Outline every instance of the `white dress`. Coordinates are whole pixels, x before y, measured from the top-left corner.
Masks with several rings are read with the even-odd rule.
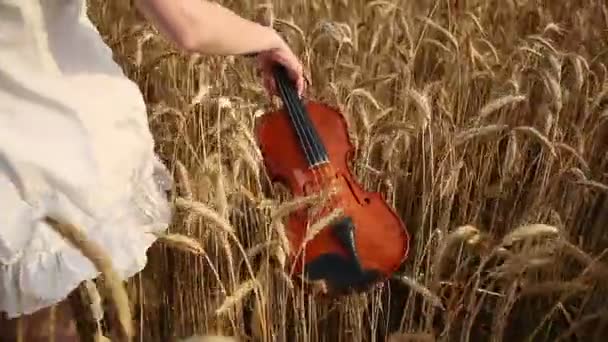
[[[146,263],[146,251],[156,239],[151,232],[166,230],[172,214],[165,194],[171,184],[168,172],[155,156],[153,138],[149,130],[145,104],[137,85],[128,79],[112,58],[112,54],[87,16],[85,0],[0,0],[0,311],[6,312],[10,318],[36,311],[61,301],[84,280],[95,278],[98,274],[92,263],[40,220],[47,214],[83,228],[89,238],[101,245],[111,257],[115,268],[124,279],[142,270]]]

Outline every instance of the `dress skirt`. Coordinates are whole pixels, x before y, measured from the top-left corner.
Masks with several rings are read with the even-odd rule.
[[[146,263],[146,251],[156,239],[153,233],[165,230],[171,220],[171,212],[166,193],[171,187],[170,175],[154,153],[154,141],[148,126],[146,107],[141,93],[136,84],[127,78],[113,59],[112,53],[86,15],[86,3],[82,0],[0,0],[0,312],[6,312],[9,318],[31,313],[62,301],[84,280],[95,278],[98,274],[93,264],[43,221],[46,216],[74,225],[84,231],[89,238],[105,249],[119,275],[125,279],[142,270]]]

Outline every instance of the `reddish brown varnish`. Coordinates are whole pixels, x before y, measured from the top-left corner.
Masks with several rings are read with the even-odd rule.
[[[321,103],[310,101],[305,104],[309,117],[326,150],[329,162],[311,170],[289,116],[285,108],[262,115],[257,122],[256,132],[268,174],[273,181],[281,182],[289,188],[294,196],[304,196],[323,189],[333,182],[337,182],[340,190],[333,205],[341,205],[354,224],[354,239],[359,261],[364,269],[371,269],[379,272],[379,277],[364,286],[366,288],[385,280],[395,272],[407,256],[409,245],[409,237],[404,224],[378,192],[366,192],[355,179],[348,168],[349,159],[353,156],[354,148],[349,139],[345,120],[340,112]],[[308,219],[304,212],[296,212],[289,217],[286,227],[292,250],[290,267],[298,276],[303,272],[302,261],[307,264],[324,254],[331,253],[349,258],[347,250],[332,233],[331,229],[326,228],[307,244],[304,250],[305,259],[296,256],[306,234]],[[329,282],[328,286],[333,293],[335,287]],[[329,207],[324,213],[330,212],[335,207]]]

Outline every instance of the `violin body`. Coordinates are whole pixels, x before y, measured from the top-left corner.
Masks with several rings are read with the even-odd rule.
[[[323,280],[330,293],[341,293],[354,290],[363,291],[391,276],[406,258],[409,247],[409,237],[404,224],[379,193],[365,191],[351,174],[348,163],[354,152],[354,147],[349,140],[346,121],[340,112],[321,103],[310,101],[298,108],[290,94],[283,94],[284,101],[291,101],[290,110],[285,108],[262,115],[256,123],[256,133],[266,169],[271,180],[286,185],[294,197],[307,196],[323,191],[332,186],[337,190],[316,217],[320,218],[338,208],[342,209],[342,214],[303,245],[311,222],[308,206],[290,214],[286,223],[286,229],[292,252],[290,256],[294,273],[303,274],[307,280]],[[304,115],[295,120],[292,112],[299,112]],[[317,137],[308,144],[302,137]],[[299,122],[300,131],[293,128]],[[311,145],[318,148],[305,148]],[[302,130],[305,125],[308,131]]]

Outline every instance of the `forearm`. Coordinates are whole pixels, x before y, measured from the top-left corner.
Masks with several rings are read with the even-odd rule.
[[[136,0],[137,5],[147,18],[153,22],[160,32],[184,50],[204,54],[227,55],[237,55],[253,53],[280,47],[284,42],[269,28],[243,18],[226,8],[205,0]]]

